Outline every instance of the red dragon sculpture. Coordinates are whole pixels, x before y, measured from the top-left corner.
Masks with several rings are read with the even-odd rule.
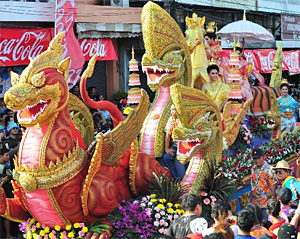
[[[108,102],[93,102],[88,98],[85,87],[87,77],[92,74],[94,62],[91,62],[82,77],[81,86],[82,97],[90,107],[107,109],[112,116],[115,126],[113,130],[104,135],[100,134],[94,144],[91,158],[86,150],[87,137],[82,137],[85,132],[77,130],[72,121],[70,115],[69,105],[72,100],[74,108],[85,108],[85,119],[93,120],[85,105],[78,99],[69,95],[67,82],[70,59],[68,58],[61,61],[63,50],[61,43],[64,34],[60,32],[51,42],[49,48],[30,63],[20,76],[12,72],[12,86],[5,95],[5,102],[8,108],[18,111],[18,122],[27,128],[20,145],[19,155],[15,162],[16,167],[14,175],[16,189],[15,198],[11,199],[6,198],[2,187],[0,191],[0,213],[3,217],[16,221],[21,221],[33,217],[40,222],[51,227],[58,225],[64,227],[68,224],[78,222],[90,224],[104,216],[118,206],[121,201],[129,198],[136,194],[145,193],[152,176],[152,171],[158,174],[164,173],[170,175],[166,168],[161,167],[154,158],[138,151],[137,138],[147,113],[149,103],[147,94],[143,91],[141,101],[138,107],[123,121],[121,114],[115,106]]]

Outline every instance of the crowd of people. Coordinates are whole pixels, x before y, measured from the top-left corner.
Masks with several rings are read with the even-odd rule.
[[[269,199],[267,202],[267,212],[270,218],[266,219],[263,219],[263,213],[261,209],[257,204],[249,203],[247,206],[237,213],[237,216],[232,216],[230,204],[224,201],[217,201],[212,207],[212,212],[211,217],[213,221],[212,225],[208,225],[206,218],[201,217],[202,209],[202,201],[201,196],[189,194],[183,200],[182,205],[186,211],[185,215],[173,221],[168,229],[167,236],[161,238],[198,239],[202,238],[205,239],[263,239],[287,239],[298,238],[298,234],[300,214],[300,204],[293,209],[290,201],[292,197],[290,190],[286,188],[280,187],[278,191],[277,199]]]

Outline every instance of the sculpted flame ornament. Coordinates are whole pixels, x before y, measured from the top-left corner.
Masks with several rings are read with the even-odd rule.
[[[16,221],[26,220],[30,215],[40,222],[51,227],[58,225],[64,227],[68,224],[76,222],[92,223],[117,207],[122,200],[130,198],[133,194],[146,193],[148,183],[152,176],[152,170],[158,174],[165,173],[170,176],[169,172],[164,168],[159,166],[158,162],[150,156],[137,151],[136,140],[147,112],[149,102],[147,94],[142,90],[140,103],[136,109],[132,111],[125,121],[116,107],[108,102],[93,102],[89,99],[85,88],[86,78],[92,74],[96,55],[91,61],[81,80],[81,87],[82,97],[90,107],[99,108],[105,108],[111,113],[115,126],[112,131],[104,135],[100,135],[91,145],[87,154],[86,147],[93,139],[93,131],[92,118],[87,107],[77,97],[69,97],[67,80],[70,58],[61,60],[63,51],[62,41],[63,33],[59,33],[51,42],[47,50],[30,62],[28,66],[20,76],[15,73],[11,75],[13,85],[5,95],[5,103],[10,109],[17,110],[19,123],[27,128],[20,145],[19,157],[15,161],[16,169],[14,174],[20,198],[7,199],[2,188],[0,190],[0,214],[4,217]],[[70,115],[70,110],[80,131],[75,128]]]

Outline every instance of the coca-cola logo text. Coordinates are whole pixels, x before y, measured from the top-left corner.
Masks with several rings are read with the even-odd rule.
[[[87,56],[91,57],[95,54],[97,53],[97,56],[100,57],[106,57],[107,53],[106,48],[106,44],[103,43],[101,38],[96,41],[88,41],[88,39],[84,39],[81,44],[81,48],[84,56],[85,56],[89,55]]]
[[[29,60],[30,58],[34,59],[37,56],[44,50],[47,48],[47,44],[45,47],[43,40],[44,41],[47,35],[47,32],[39,32],[39,33],[28,31],[29,32],[24,32],[22,36],[20,38],[6,39],[2,39],[0,34],[0,60],[5,61],[15,62],[16,61],[22,61]]]
[[[273,67],[274,63],[274,59],[276,52],[275,50],[272,50],[268,52],[266,56],[264,51],[258,51],[257,54],[259,58],[261,65],[261,70],[264,71],[271,71]]]

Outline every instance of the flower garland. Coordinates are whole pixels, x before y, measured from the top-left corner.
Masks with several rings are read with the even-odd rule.
[[[89,230],[87,226],[86,227],[84,223],[75,223],[72,225],[67,225],[65,230],[62,229],[61,226],[57,225],[52,229],[44,224],[42,224],[38,222],[33,218],[29,218],[26,222],[19,224],[20,231],[24,233],[24,237],[27,239],[67,239],[72,238],[70,239],[84,238],[86,234]]]
[[[218,165],[218,172],[222,175],[228,178],[233,179],[242,180],[246,176],[251,174],[251,168],[253,164],[252,153],[253,149],[247,149],[247,150],[234,155],[227,158],[223,158]],[[278,161],[283,160],[288,157],[295,151],[296,145],[300,144],[300,129],[296,133],[292,134],[288,134],[280,140],[272,141],[268,142],[261,146],[265,153],[266,161],[270,164],[276,164]]]
[[[118,208],[108,215],[114,229],[112,238],[150,238],[155,235],[162,234],[166,234],[171,221],[181,216],[185,213],[180,204],[174,204],[166,201],[166,199],[158,199],[154,193],[149,196],[143,197],[141,201],[123,201],[123,205],[118,207]]]

